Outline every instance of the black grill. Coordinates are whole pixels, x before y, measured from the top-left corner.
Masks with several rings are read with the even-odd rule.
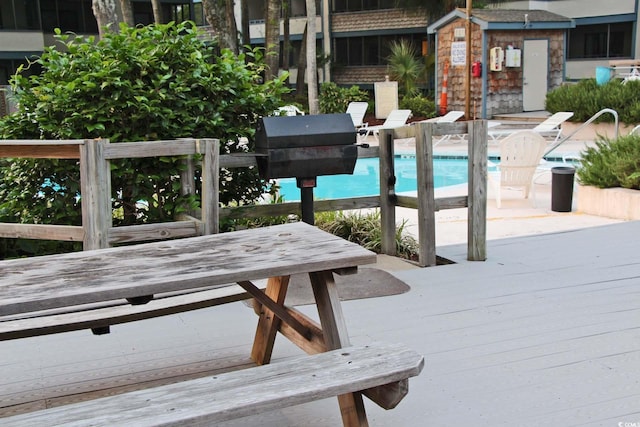
[[[357,160],[356,132],[350,114],[324,114],[320,115],[265,117],[259,120],[256,137],[256,151],[259,155],[257,159],[260,176],[265,179],[296,177],[301,192],[303,221],[313,224],[313,189],[318,175],[352,174]]]

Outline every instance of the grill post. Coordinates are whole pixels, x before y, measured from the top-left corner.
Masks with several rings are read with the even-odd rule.
[[[299,189],[300,187],[301,197],[301,209],[302,221],[310,225],[314,225],[314,200],[313,189],[316,185],[316,177],[312,178],[296,178],[296,182]]]

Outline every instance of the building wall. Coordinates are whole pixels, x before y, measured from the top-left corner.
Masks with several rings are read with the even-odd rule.
[[[470,109],[472,118],[492,118],[495,114],[518,113],[523,112],[523,67],[503,67],[502,71],[490,71],[488,63],[490,48],[500,46],[506,51],[508,45],[522,50],[525,39],[549,39],[549,66],[547,80],[548,91],[561,85],[563,81],[564,53],[564,34],[563,30],[489,31],[483,33],[479,26],[472,24],[472,36],[471,61],[481,61],[486,77],[486,91],[484,95],[486,110],[486,117],[482,113],[483,89],[483,78],[471,77],[470,84]],[[465,24],[464,19],[459,19],[443,27],[438,32],[438,61],[437,82],[440,92],[436,97],[438,105],[440,104],[445,63],[451,56],[451,43],[454,39],[454,28],[463,28]],[[447,91],[447,111],[456,110],[465,111],[465,67],[461,66],[449,67]]]
[[[438,106],[442,101],[443,76],[446,62],[450,63],[452,42],[457,41],[464,41],[464,39],[455,39],[453,30],[465,27],[465,20],[459,19],[450,23],[438,30],[437,43],[437,62],[438,66],[437,75],[437,86],[440,90],[436,97]],[[447,111],[457,110],[461,111],[465,111],[465,101],[466,97],[465,84],[465,66],[450,66],[448,67],[447,88]],[[482,60],[483,56],[482,51],[482,32],[477,24],[472,24],[472,34],[471,61]],[[473,100],[481,101],[482,95],[482,81],[478,78],[472,78],[470,82],[471,108],[473,111]]]
[[[495,46],[501,46],[505,51],[508,45],[521,49],[523,48],[525,40],[544,39],[549,41],[548,61],[547,90],[550,91],[560,86],[563,81],[564,57],[564,30],[529,30],[525,31],[488,31],[486,35],[488,49]],[[519,113],[523,111],[523,63],[522,67],[503,67],[503,71],[487,71],[487,93],[486,100],[487,116],[491,117],[496,114],[513,113]],[[486,52],[487,58],[490,53]]]
[[[492,7],[504,9],[535,9],[544,10],[561,15],[573,18],[614,15],[619,14],[634,13],[637,0],[615,0],[611,1],[595,0],[532,0],[530,1],[516,1],[500,3],[492,6]]]

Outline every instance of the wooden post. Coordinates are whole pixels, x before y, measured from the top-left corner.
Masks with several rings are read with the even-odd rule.
[[[433,147],[432,143],[433,135],[433,123],[421,123],[417,125],[416,140],[417,195],[418,199],[418,232],[419,254],[419,265],[422,267],[436,265],[436,257],[435,212],[436,208],[435,201],[433,163]]]
[[[396,254],[395,231],[396,226],[395,211],[396,202],[395,197],[394,147],[393,129],[381,129],[379,134],[380,166],[380,201],[381,223],[381,249],[382,253],[392,256]]]
[[[182,195],[195,195],[195,164],[193,155],[189,155],[183,160],[184,168],[180,173],[181,191]],[[196,214],[193,210],[189,210],[188,213],[191,216],[195,216]]]
[[[218,139],[203,139],[196,142],[200,146],[198,150],[203,154],[202,169],[202,193],[201,200],[202,206],[201,210],[202,214],[202,221],[204,225],[204,234],[213,234],[219,232],[219,213],[220,209],[219,204],[219,155],[220,145]]]
[[[109,161],[105,159],[104,154],[105,146],[109,144],[109,140],[85,140],[84,144],[80,146],[80,187],[82,214],[82,220],[84,232],[83,249],[88,250],[109,247],[108,232],[112,225],[111,186],[111,178]]]
[[[467,260],[472,261],[486,261],[486,231],[487,209],[487,183],[488,129],[486,120],[469,122],[469,135],[468,154],[469,158],[468,207],[468,225]]]

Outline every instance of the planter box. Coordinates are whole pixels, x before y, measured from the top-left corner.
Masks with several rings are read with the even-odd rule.
[[[640,191],[621,188],[614,188],[602,189],[595,187],[578,185],[577,192],[577,210],[583,213],[599,216],[627,220],[640,220]]]
[[[571,140],[592,141],[596,140],[599,136],[603,136],[611,138],[614,138],[615,134],[615,127],[613,123],[600,123],[596,124],[592,123],[579,131],[570,138]],[[564,137],[570,134],[580,127],[583,123],[566,122],[562,124],[562,136]],[[620,123],[618,130],[618,136],[628,135],[634,126],[631,126]]]

